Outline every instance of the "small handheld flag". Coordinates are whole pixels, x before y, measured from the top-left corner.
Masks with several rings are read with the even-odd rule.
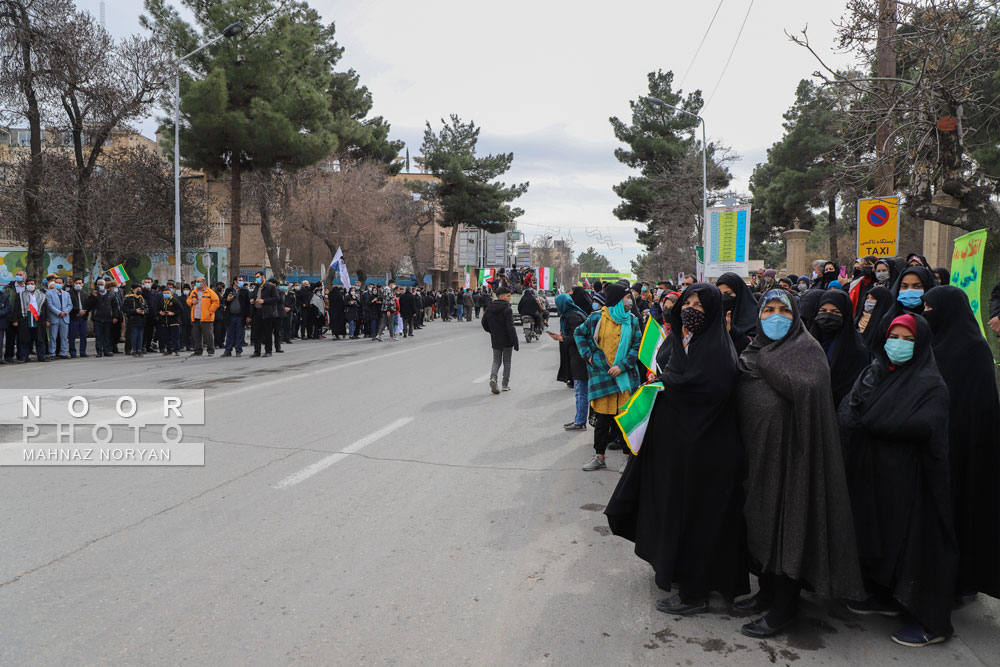
[[[656,370],[656,354],[665,337],[662,327],[659,324],[653,317],[649,317],[641,340],[638,357],[640,362],[650,370]]]
[[[658,382],[643,385],[636,391],[625,406],[623,412],[616,416],[615,420],[622,432],[627,445],[633,454],[638,455],[643,443],[644,437],[655,401],[657,393],[663,390],[663,384]]]
[[[123,264],[120,264],[110,269],[110,274],[115,281],[120,284],[126,284],[129,280],[129,276],[126,271]]]
[[[28,309],[31,314],[36,322],[39,320],[39,311],[34,303],[29,303]]]

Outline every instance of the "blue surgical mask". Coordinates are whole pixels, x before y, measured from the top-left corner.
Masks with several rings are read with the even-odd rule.
[[[600,310],[601,306],[598,302],[594,301],[593,303],[592,301],[592,310],[596,312]]]
[[[242,288],[244,285],[244,281],[237,281],[237,286],[238,288]]]
[[[903,306],[912,308],[919,306],[922,302],[922,298],[924,293],[924,289],[906,289],[899,292],[897,299]]]
[[[884,348],[888,357],[893,364],[904,364],[912,359],[914,351],[914,342],[900,339],[888,339],[885,343]]]
[[[776,313],[761,321],[761,326],[764,334],[770,339],[774,341],[780,340],[786,336],[793,322],[792,318],[786,315],[780,313]]]
[[[15,276],[15,282],[20,283],[24,281],[24,276],[20,275],[16,275],[18,276]]]
[[[255,278],[255,283],[260,284],[262,283],[262,279],[258,277]]]
[[[55,283],[55,288],[58,290],[62,290],[64,286],[60,283]]]

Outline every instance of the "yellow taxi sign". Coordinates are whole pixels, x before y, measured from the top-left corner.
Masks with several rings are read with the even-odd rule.
[[[899,197],[884,197],[879,198],[862,199],[858,201],[857,248],[857,257],[863,257],[869,255],[880,257],[895,257],[897,253],[899,224],[898,219]]]

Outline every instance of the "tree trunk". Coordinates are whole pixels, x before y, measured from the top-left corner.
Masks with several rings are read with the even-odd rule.
[[[240,274],[241,262],[240,250],[241,240],[241,226],[242,222],[241,209],[241,200],[242,196],[241,185],[241,168],[238,156],[234,155],[231,172],[231,214],[230,231],[231,235],[230,242],[229,281]]]
[[[457,225],[451,226],[451,237],[449,245],[449,260],[448,271],[446,279],[446,287],[455,287],[454,280],[454,272],[455,254],[457,235]]]
[[[27,244],[26,273],[27,277],[41,280],[44,276],[45,231],[38,194],[43,174],[41,136],[41,118],[37,96],[34,87],[34,76],[31,59],[31,43],[28,37],[24,37],[20,45],[24,70],[21,88],[27,103],[27,116],[30,134],[30,165],[24,185],[24,197],[26,212],[26,230]],[[22,11],[20,31],[27,35],[31,32],[27,14]]]
[[[882,80],[878,84],[887,108],[883,117],[876,128],[876,150],[877,164],[875,178],[876,196],[889,197],[895,193],[894,172],[894,120],[890,108],[893,104],[897,83],[890,80],[896,77],[897,62],[892,43],[897,31],[897,0],[879,0],[879,15],[878,38],[876,49],[876,64],[878,75]]]
[[[277,277],[279,281],[283,281],[285,277],[284,265],[281,261],[280,254],[274,240],[271,229],[270,202],[266,193],[266,188],[261,188],[258,203],[262,237],[271,267],[273,275]]]
[[[829,232],[829,248],[830,256],[829,260],[840,266],[838,262],[838,253],[839,255],[836,210],[836,195],[832,195],[828,200]]]

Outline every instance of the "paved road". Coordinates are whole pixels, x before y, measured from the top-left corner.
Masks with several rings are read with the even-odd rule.
[[[187,440],[206,442],[206,466],[194,468],[0,468],[0,665],[774,665],[1000,665],[1000,604],[984,599],[955,614],[957,637],[946,645],[919,650],[899,648],[888,640],[893,621],[854,618],[840,607],[806,603],[806,617],[793,635],[765,642],[743,638],[721,600],[713,600],[714,615],[680,620],[655,612],[656,591],[649,568],[632,554],[629,544],[609,535],[601,511],[617,481],[618,453],[611,454],[612,471],[580,472],[590,450],[590,433],[566,434],[559,427],[572,416],[572,392],[554,381],[558,354],[551,340],[524,346],[514,359],[513,392],[492,396],[485,384],[490,356],[487,337],[476,323],[431,324],[414,339],[396,343],[304,341],[269,359],[135,359],[81,360],[0,368],[4,387],[204,388],[207,401],[206,425],[185,430]]]

